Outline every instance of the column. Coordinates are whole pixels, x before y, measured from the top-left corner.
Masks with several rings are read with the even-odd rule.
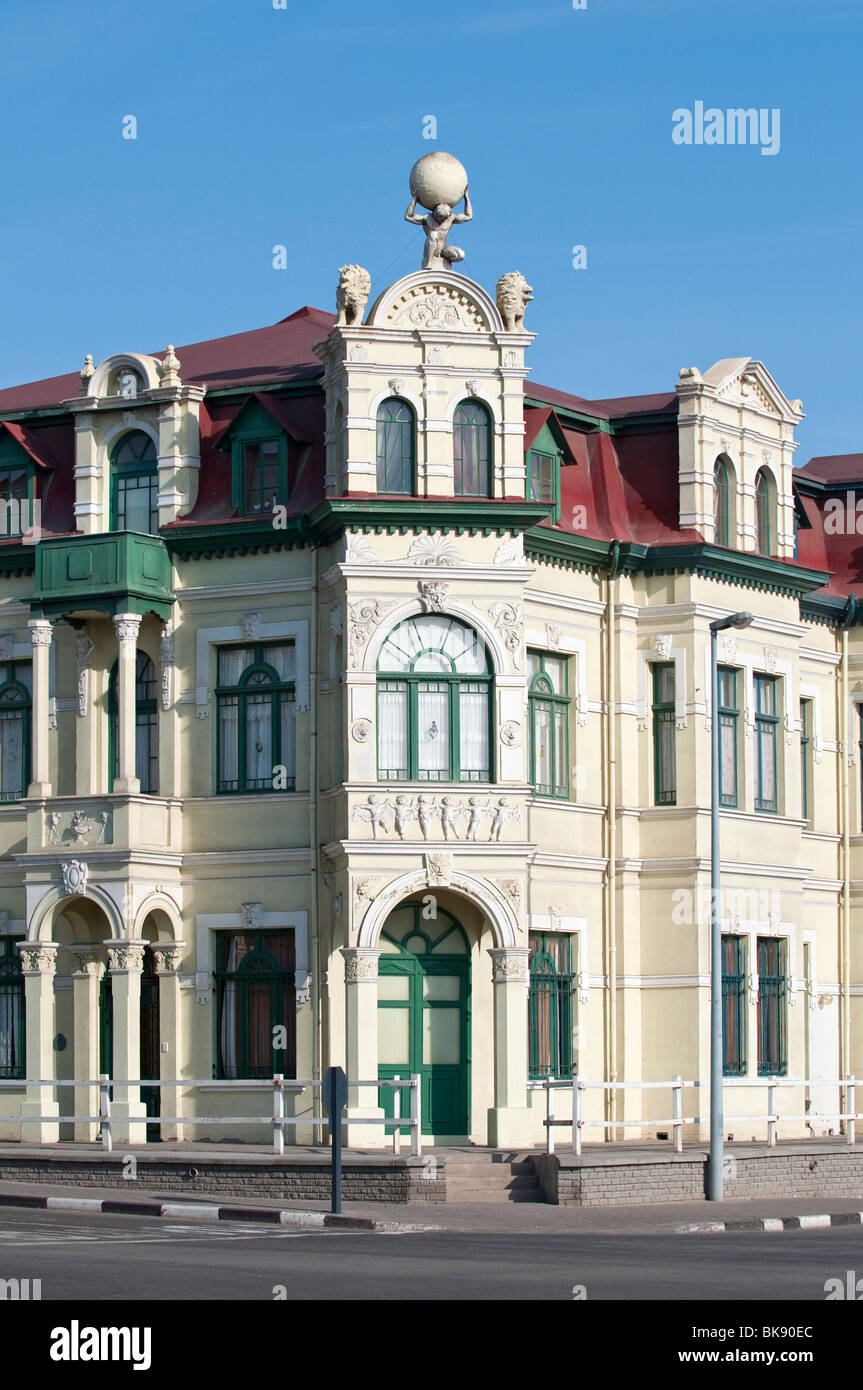
[[[146,1143],[145,1107],[140,1098],[140,1085],[120,1085],[126,1078],[138,1082],[140,1078],[140,1017],[141,977],[145,944],[142,940],[117,941],[112,939],[105,942],[112,988],[112,1017],[113,1053],[111,1074],[114,1082],[111,1108],[112,1116],[130,1121],[111,1127],[116,1143],[133,1145]]]
[[[113,784],[113,792],[135,794],[140,792],[140,782],[136,776],[135,755],[135,678],[138,634],[141,622],[140,616],[132,613],[122,613],[114,616],[114,626],[118,641],[118,726],[117,731],[118,775]]]
[[[55,1079],[54,1026],[54,978],[58,945],[51,942],[26,942],[18,946],[25,983],[25,1040],[27,1077],[36,1080],[51,1080]],[[59,1105],[53,1089],[27,1084],[26,1098],[21,1107],[22,1118],[45,1116],[46,1120],[36,1119],[21,1126],[22,1143],[57,1143],[59,1139]]]
[[[181,997],[178,969],[185,947],[185,942],[151,943],[159,985],[160,1079],[179,1080],[183,1063]],[[182,1104],[183,1094],[180,1088],[167,1087],[160,1090],[160,1109],[166,1114],[179,1116],[183,1114]],[[183,1140],[183,1126],[180,1124],[161,1124],[161,1140]]]
[[[49,666],[52,626],[49,621],[41,619],[31,619],[28,623],[31,638],[33,663],[32,675],[31,766],[31,781],[27,792],[30,797],[46,798],[51,796],[49,757]]]
[[[495,1105],[488,1113],[488,1144],[493,1147],[503,1147],[531,1145],[530,1128],[531,1115],[527,1101],[528,1063],[528,1000],[529,980],[527,948],[495,948],[488,951],[493,963],[494,1019],[494,1061]]]
[[[378,1076],[378,1035],[377,1012],[378,959],[381,953],[380,949],[341,948],[345,966],[346,1035],[346,1071],[349,1083],[360,1081],[376,1081]],[[387,1144],[384,1125],[367,1124],[351,1125],[351,1119],[382,1117],[384,1112],[377,1104],[377,1092],[371,1087],[360,1087],[353,1083],[349,1086],[345,1144],[352,1148],[383,1148]]]
[[[100,1022],[99,1013],[100,985],[104,969],[102,947],[95,945],[67,946],[73,961],[73,1037],[74,1079],[78,1081],[96,1079],[100,1072]],[[75,1088],[74,1115],[99,1116],[99,1086]],[[100,1133],[97,1122],[77,1122],[73,1127],[74,1140],[89,1141],[97,1139]]]

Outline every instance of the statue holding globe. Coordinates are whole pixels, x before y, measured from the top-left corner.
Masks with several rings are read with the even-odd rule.
[[[426,233],[422,269],[439,271],[451,269],[453,263],[464,259],[465,252],[456,246],[447,246],[447,236],[454,224],[472,221],[472,210],[469,198],[467,173],[460,161],[453,156],[442,151],[434,151],[418,160],[411,171],[409,181],[412,198],[405,215],[405,220],[424,227]],[[458,214],[452,210],[464,198],[464,211]],[[427,215],[416,214],[417,203],[426,210]]]

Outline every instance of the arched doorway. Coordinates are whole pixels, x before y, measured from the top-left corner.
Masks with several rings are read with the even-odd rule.
[[[453,915],[431,903],[419,901],[402,904],[387,917],[378,944],[381,950],[378,965],[378,1008],[379,1080],[418,1073],[421,1077],[422,1133],[439,1136],[465,1136],[469,1133],[470,997],[470,961],[466,934]],[[380,1092],[379,1104],[386,1115],[393,1115],[394,1092],[387,1087]]]
[[[159,978],[157,974],[155,958],[152,948],[148,945],[144,951],[141,985],[140,1016],[140,1077],[142,1082],[160,1079],[160,1011]],[[157,1086],[148,1086],[144,1084],[141,1088],[140,1096],[148,1117],[147,1136],[149,1141],[161,1140],[161,1131],[158,1123],[161,1089]],[[169,1109],[169,1115],[177,1112]]]

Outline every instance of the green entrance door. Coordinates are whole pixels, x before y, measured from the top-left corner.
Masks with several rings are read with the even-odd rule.
[[[456,920],[440,908],[432,920],[424,919],[422,903],[404,905],[391,914],[381,934],[378,991],[379,1079],[421,1074],[422,1132],[431,1135],[467,1135],[469,1131],[468,1098],[469,1042],[469,960],[466,936]],[[387,1087],[379,1092],[379,1104],[386,1115],[394,1115],[394,1092]],[[407,1112],[407,1092],[403,1092],[403,1114]]]

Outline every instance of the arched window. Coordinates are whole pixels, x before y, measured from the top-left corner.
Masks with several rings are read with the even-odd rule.
[[[454,495],[459,496],[491,496],[491,420],[487,408],[479,402],[470,400],[459,403],[454,414]]]
[[[528,651],[530,744],[531,778],[537,795],[561,798],[568,798],[568,712],[567,667],[565,658],[534,651]]]
[[[730,546],[730,508],[729,485],[729,469],[724,459],[720,457],[715,461],[714,474],[714,543],[723,546]]]
[[[762,469],[757,475],[755,485],[756,529],[756,548],[759,554],[768,556],[773,553],[774,540],[773,511],[773,486],[772,481],[766,471]]]
[[[3,663],[0,667],[0,801],[12,801],[25,796],[29,781],[31,697],[31,666],[27,663]]]
[[[413,494],[415,490],[415,429],[413,412],[407,404],[392,396],[381,404],[377,413],[377,489],[380,494]]]
[[[141,793],[149,795],[158,795],[158,737],[157,682],[153,663],[147,654],[139,649],[136,655],[135,713],[135,775],[140,783]],[[109,725],[109,764],[112,782],[119,776],[119,746],[118,725],[119,713],[118,690],[118,671],[116,661],[109,676],[108,699]]]
[[[293,791],[295,784],[295,685],[296,653],[292,643],[221,648],[218,653],[217,701],[218,707],[218,772],[217,789],[219,793]]]
[[[115,530],[125,530],[154,535],[158,533],[158,471],[156,446],[150,436],[142,431],[135,431],[124,436],[113,451],[111,465],[111,527]]]
[[[380,780],[440,782],[485,782],[491,778],[491,667],[486,648],[475,630],[446,615],[431,614],[404,620],[387,638],[378,660],[378,773]]]

